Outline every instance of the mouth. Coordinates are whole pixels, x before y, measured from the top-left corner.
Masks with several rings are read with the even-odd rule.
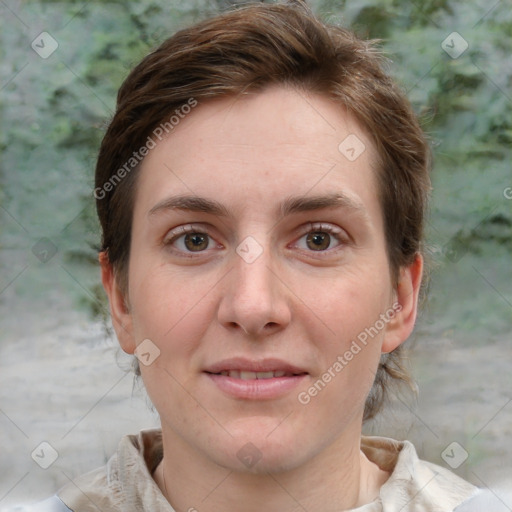
[[[296,387],[309,373],[305,370],[280,360],[274,360],[252,361],[238,358],[223,361],[209,367],[204,372],[216,386],[219,390],[233,398],[242,399],[275,399],[283,396]]]
[[[293,377],[302,374],[296,374],[282,370],[272,371],[257,372],[253,371],[239,370],[224,370],[217,373],[210,373],[213,375],[219,375],[235,379],[246,380],[261,380],[277,378],[288,377]]]

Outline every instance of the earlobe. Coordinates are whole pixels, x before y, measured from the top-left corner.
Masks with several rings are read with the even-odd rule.
[[[396,348],[407,339],[412,332],[414,327],[417,315],[419,293],[421,285],[423,270],[423,257],[418,252],[413,262],[408,267],[403,267],[400,271],[400,277],[396,291],[396,300],[400,307],[396,309],[396,314],[392,320],[388,323],[382,347],[382,352],[386,353],[390,352]]]
[[[133,335],[132,322],[131,314],[126,304],[125,295],[120,288],[113,268],[109,260],[107,252],[104,251],[99,253],[99,261],[101,269],[101,273],[102,283],[109,300],[110,310],[114,329],[121,347],[126,353],[133,354],[136,347]]]

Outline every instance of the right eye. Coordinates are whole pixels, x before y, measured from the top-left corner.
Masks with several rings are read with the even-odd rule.
[[[211,250],[215,248],[221,248],[222,246],[215,241],[209,234],[193,226],[181,226],[171,231],[167,236],[164,242],[165,246],[170,247],[174,252],[191,257],[193,253],[203,253]]]

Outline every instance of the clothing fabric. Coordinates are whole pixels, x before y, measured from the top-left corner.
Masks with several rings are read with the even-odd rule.
[[[31,505],[18,506],[4,510],[2,508],[2,512],[72,512],[56,495],[41,502]]]
[[[155,512],[175,512],[163,495],[151,475],[163,457],[161,431],[156,429],[142,431],[137,435],[123,437],[115,454],[105,466],[78,478],[58,492],[56,497],[73,512],[129,512],[145,510]],[[419,459],[413,445],[407,441],[397,441],[388,438],[362,436],[361,448],[369,460],[392,474],[381,488],[379,497],[370,503],[352,510],[352,512],[450,512],[478,494],[477,488],[442,467]],[[64,509],[55,508],[55,512],[68,512]]]

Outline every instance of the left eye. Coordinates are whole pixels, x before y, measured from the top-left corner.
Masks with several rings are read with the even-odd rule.
[[[189,252],[198,252],[203,251],[209,248],[213,243],[212,239],[210,238],[208,234],[199,232],[191,232],[182,235],[174,239],[173,244],[178,249],[182,251]]]
[[[297,244],[298,248],[314,251],[324,251],[331,249],[340,245],[339,238],[333,233],[323,230],[316,230],[309,232],[300,238]]]

